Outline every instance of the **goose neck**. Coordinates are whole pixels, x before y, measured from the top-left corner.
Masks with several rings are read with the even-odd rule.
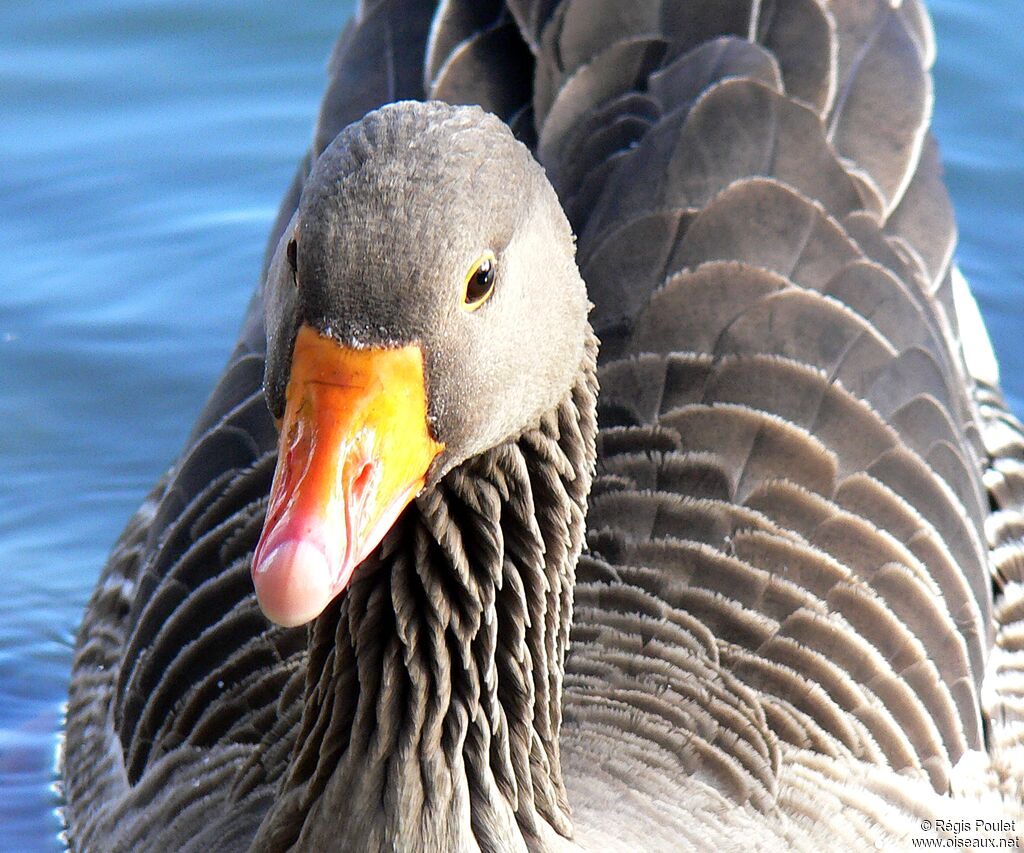
[[[544,849],[573,834],[559,757],[563,673],[571,620],[573,587],[595,457],[596,343],[591,342],[576,385],[554,409],[517,436],[459,465],[413,503],[359,572],[350,589],[311,625],[304,714],[288,774],[257,839],[257,848],[328,849],[342,826],[353,849],[482,850]]]

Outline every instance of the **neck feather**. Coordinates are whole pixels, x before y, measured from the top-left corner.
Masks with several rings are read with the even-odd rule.
[[[595,460],[596,342],[589,342],[576,385],[555,408],[521,434],[459,465],[411,505],[344,594],[311,626],[304,712],[291,764],[274,805],[260,829],[257,848],[328,849],[344,833],[347,849],[522,850],[545,847],[550,839],[572,833],[559,756],[563,670],[571,620],[575,565],[582,545],[586,504]]]

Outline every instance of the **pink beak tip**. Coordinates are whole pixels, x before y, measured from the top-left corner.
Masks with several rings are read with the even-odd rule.
[[[317,617],[332,600],[334,584],[327,558],[319,548],[305,540],[285,540],[264,557],[255,556],[252,568],[252,574],[259,604],[267,618],[284,627],[295,627],[306,623]]]

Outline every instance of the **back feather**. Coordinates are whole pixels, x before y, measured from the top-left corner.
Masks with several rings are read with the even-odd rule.
[[[1019,463],[1000,459],[981,482],[991,457],[1021,458],[1020,428],[997,399],[978,389],[964,362],[951,265],[955,227],[930,126],[934,40],[921,3],[853,2],[610,3],[599,0],[509,5],[536,57],[530,139],[573,219],[602,347],[600,467],[589,518],[589,553],[579,569],[564,736],[570,767],[590,781],[595,766],[607,768],[604,783],[570,784],[580,825],[614,827],[623,797],[647,770],[656,804],[636,808],[638,820],[677,815],[676,835],[706,847],[707,825],[695,832],[677,791],[721,797],[777,820],[775,841],[794,844],[809,813],[849,822],[854,833],[907,833],[917,825],[898,812],[926,814],[938,806],[900,802],[876,772],[887,768],[943,794],[963,787],[1003,786],[1011,814],[1020,808],[1020,771],[1009,770],[1020,735],[1019,700],[988,656],[996,626],[999,658],[1016,661],[1015,572],[1005,567],[994,617],[988,547],[998,545],[1005,564],[1018,558],[1020,497],[991,495],[995,481],[1008,493]],[[966,782],[965,755],[992,749],[988,782]],[[990,499],[1008,507],[987,523],[990,512]],[[740,817],[717,817],[723,833]],[[828,791],[841,778],[849,793]]]

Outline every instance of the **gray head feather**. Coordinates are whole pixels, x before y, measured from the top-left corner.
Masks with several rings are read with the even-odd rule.
[[[379,109],[342,132],[316,162],[298,209],[275,254],[269,275],[267,393],[273,411],[280,412],[295,329],[303,322],[351,347],[390,347],[419,342],[425,354],[431,429],[447,449],[432,471],[434,481],[458,463],[517,433],[552,408],[571,386],[583,357],[588,302],[575,262],[571,230],[542,168],[502,122],[474,107],[454,107],[439,103],[402,102]],[[473,265],[486,251],[496,256],[495,295],[479,310],[469,313],[460,306],[461,287]],[[288,240],[294,240],[295,273],[288,262]]]

